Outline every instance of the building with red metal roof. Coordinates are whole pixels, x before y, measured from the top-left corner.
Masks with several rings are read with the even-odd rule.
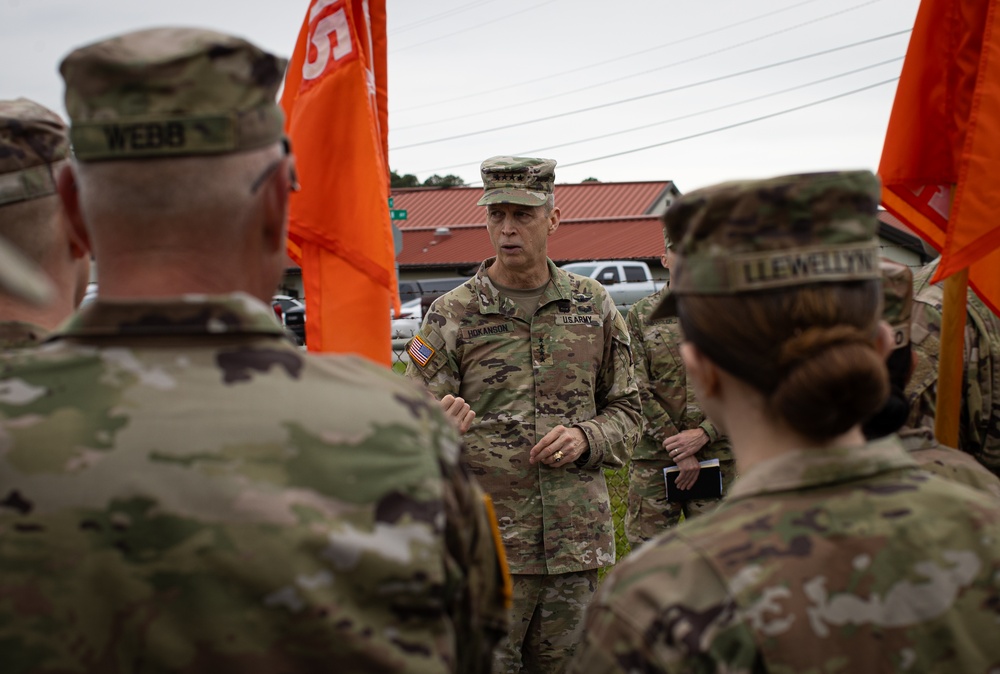
[[[577,184],[556,184],[555,190],[556,203],[561,212],[561,224],[549,241],[549,256],[558,264],[573,261],[596,259],[632,259],[653,262],[662,254],[663,244],[660,216],[680,193],[672,181],[655,181],[612,183],[589,181]],[[396,258],[401,277],[415,278],[455,274],[472,275],[483,260],[495,254],[485,230],[485,208],[476,205],[483,188],[451,187],[447,188],[398,188],[392,190],[393,208],[407,211],[407,220],[393,221],[401,235],[402,247]]]
[[[680,193],[672,181],[611,182],[589,181],[577,184],[559,184],[555,186],[556,203],[561,212],[561,224],[549,240],[549,257],[558,264],[574,261],[602,259],[642,260],[648,263],[655,276],[666,277],[658,261],[663,251],[661,216]],[[403,242],[397,261],[401,278],[413,279],[455,275],[468,276],[473,275],[481,262],[494,254],[485,227],[485,209],[475,204],[483,193],[480,187],[460,187],[438,188],[393,188],[393,208],[407,211],[407,220],[393,221]],[[930,259],[917,236],[888,212],[879,211],[882,254],[910,266],[918,266]]]
[[[607,259],[636,260],[647,262],[655,278],[666,278],[666,272],[658,261],[663,249],[661,216],[680,193],[673,181],[610,182],[587,181],[580,184],[555,184],[556,203],[561,212],[561,224],[549,240],[549,257],[558,264],[576,261]],[[406,211],[407,219],[394,221],[397,239],[403,244],[396,257],[400,280],[413,280],[440,277],[473,275],[482,261],[495,255],[485,229],[485,208],[475,205],[482,194],[482,187],[417,187],[392,189],[393,209]],[[917,267],[933,258],[914,233],[888,212],[879,211],[881,254],[911,267]],[[301,295],[300,269],[293,266],[288,269],[282,287],[284,292]]]

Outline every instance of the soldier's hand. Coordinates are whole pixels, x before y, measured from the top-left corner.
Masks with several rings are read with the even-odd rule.
[[[662,442],[662,446],[672,460],[679,465],[681,460],[690,457],[694,457],[697,453],[709,440],[707,433],[702,428],[696,428],[683,431],[666,439]]]
[[[567,427],[560,425],[548,432],[530,451],[529,461],[532,465],[540,462],[555,468],[560,468],[570,465],[589,448],[589,442],[583,431],[575,427]]]
[[[475,413],[471,408],[469,404],[465,402],[463,398],[447,394],[439,401],[442,409],[448,418],[462,435],[470,428],[475,417]]]
[[[676,482],[676,487],[681,490],[690,489],[696,482],[700,469],[700,463],[695,457],[686,457],[675,463],[680,469]]]

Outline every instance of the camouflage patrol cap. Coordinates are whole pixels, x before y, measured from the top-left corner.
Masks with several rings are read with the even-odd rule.
[[[157,28],[125,34],[74,50],[61,62],[60,71],[66,84],[65,103],[71,122],[70,136],[77,160],[94,161],[229,153],[261,147],[278,141],[283,135],[283,114],[275,99],[284,72],[285,60],[268,53],[242,39],[208,30],[188,28]]]
[[[676,315],[676,297],[686,295],[730,295],[784,287],[879,278],[876,213],[880,195],[879,180],[868,170],[783,176],[769,179],[729,182],[695,191],[680,197],[663,216],[670,240],[674,242],[677,258],[671,281],[671,291],[652,313],[652,319]]]
[[[883,287],[883,313],[882,318],[889,324],[893,331],[893,343],[895,349],[902,348],[910,343],[911,316],[913,301],[913,277],[910,268],[905,265],[884,258],[879,261]]]
[[[556,161],[551,159],[504,156],[496,156],[484,161],[481,166],[481,175],[484,186],[484,194],[476,204],[482,206],[491,204],[508,203],[529,206],[542,206],[553,192]]]
[[[56,113],[41,105],[25,98],[0,101],[0,206],[56,194],[55,176],[52,165],[69,157],[69,146],[66,125]]]

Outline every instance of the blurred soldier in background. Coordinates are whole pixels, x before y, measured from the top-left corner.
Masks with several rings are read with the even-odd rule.
[[[910,409],[904,388],[918,363],[911,342],[911,317],[913,306],[913,275],[907,266],[883,258],[880,262],[883,284],[883,318],[893,330],[893,350],[886,361],[889,373],[890,395],[882,409],[862,426],[867,438],[876,439],[897,431],[906,422]],[[906,428],[899,432],[903,445],[923,468],[946,478],[972,486],[1000,498],[1000,480],[969,454],[939,445],[931,428]]]
[[[69,148],[66,126],[54,112],[28,99],[0,100],[0,234],[52,279],[56,294],[42,307],[0,291],[0,350],[34,345],[67,317],[81,301],[89,279],[90,255],[85,242],[70,227],[62,210],[56,188],[57,176],[67,163]]]
[[[675,465],[681,469],[675,484],[680,490],[687,490],[696,483],[700,470],[700,461],[717,458],[720,462],[724,495],[735,476],[735,467],[728,441],[703,413],[685,372],[680,354],[681,335],[676,316],[652,321],[649,316],[670,288],[666,287],[638,301],[630,307],[626,319],[630,335],[645,424],[642,436],[634,451],[629,470],[628,508],[625,531],[633,548],[686,518],[711,510],[718,505],[718,499],[667,500],[663,469]],[[674,254],[664,228],[665,252],[660,262],[669,270],[673,268]]]
[[[488,502],[461,466],[457,434],[425,391],[358,357],[310,356],[288,342],[268,303],[283,271],[289,193],[297,184],[276,98],[285,63],[242,39],[200,29],[155,29],[123,35],[73,51],[62,64],[75,158],[73,170],[62,173],[58,189],[77,234],[91,243],[99,261],[99,296],[50,337],[44,347],[7,356],[0,372],[0,597],[0,668],[5,674],[60,671],[289,672],[486,672],[494,643],[505,630],[504,571]]]
[[[964,344],[964,371],[958,448],[974,457],[994,474],[1000,476],[1000,321],[970,288],[967,297],[967,314]],[[905,389],[912,408],[906,426],[912,429],[935,427],[943,290],[943,284],[929,284],[940,261],[938,257],[915,275],[912,338],[913,348],[917,356],[916,371]]]

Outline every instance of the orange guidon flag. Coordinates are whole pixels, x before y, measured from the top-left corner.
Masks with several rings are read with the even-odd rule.
[[[389,190],[386,67],[386,23],[385,0],[311,0],[288,70],[280,103],[286,114],[286,130],[292,142],[301,189],[290,198],[289,255],[302,266],[307,315],[307,343],[309,350],[357,353],[388,366],[391,359],[390,308],[398,303],[391,228],[388,205]]]
[[[1000,189],[996,188],[1000,173],[1000,13],[997,0],[922,0],[910,41],[889,123],[879,169],[883,184],[882,205],[943,252],[936,281],[969,266],[969,284],[996,314],[1000,305]]]

